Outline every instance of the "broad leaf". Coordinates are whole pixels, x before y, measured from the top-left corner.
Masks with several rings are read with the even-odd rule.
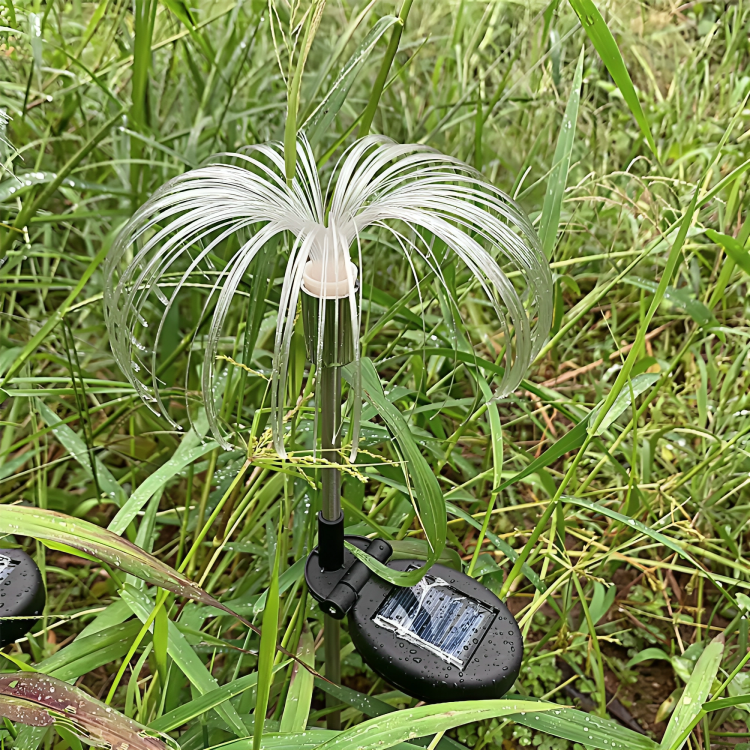
[[[117,750],[124,748],[135,750],[166,750],[165,740],[173,747],[179,746],[167,736],[155,737],[155,733],[92,697],[82,690],[53,677],[37,673],[22,672],[0,675],[0,715],[23,724],[40,727],[56,724],[72,732],[79,738],[94,746],[111,748]]]
[[[540,713],[558,708],[555,704],[542,704],[529,701],[500,699],[494,700],[455,702],[423,706],[392,713],[369,720],[341,733],[320,746],[321,750],[384,750],[406,740],[444,731],[459,726],[478,721],[510,716],[520,711]]]
[[[0,534],[17,534],[70,547],[148,583],[220,610],[236,618],[256,633],[261,635],[261,630],[246,619],[216,599],[182,574],[117,534],[88,522],[53,511],[18,505],[0,505]],[[279,651],[296,660],[294,656],[279,647]]]

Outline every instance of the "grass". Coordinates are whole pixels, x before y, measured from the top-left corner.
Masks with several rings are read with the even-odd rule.
[[[3,130],[0,232],[0,495],[3,505],[22,501],[108,527],[122,504],[136,493],[140,509],[113,528],[258,625],[278,617],[279,643],[323,672],[322,617],[306,593],[297,566],[311,542],[317,471],[302,460],[278,461],[268,442],[266,387],[284,247],[275,248],[241,287],[222,341],[222,420],[250,445],[229,453],[200,441],[200,346],[189,335],[201,326],[201,302],[229,246],[198,277],[165,326],[159,373],[173,397],[169,408],[182,433],[146,409],[112,361],[103,316],[101,263],[114,236],[135,207],[160,184],[219,151],[284,137],[288,89],[298,98],[297,124],[304,125],[379,18],[391,14],[407,19],[381,36],[343,97],[331,125],[317,134],[316,152],[329,169],[356,133],[369,128],[403,142],[424,142],[472,164],[522,204],[542,231],[556,277],[554,330],[521,389],[489,411],[482,396],[500,351],[496,320],[461,268],[449,268],[479,365],[449,356],[453,340],[434,284],[418,303],[407,264],[394,247],[382,245],[380,266],[368,266],[363,346],[449,502],[447,543],[476,578],[506,598],[522,627],[527,647],[517,694],[589,711],[598,735],[574,733],[579,713],[528,719],[467,704],[456,721],[431,714],[375,677],[343,636],[343,687],[332,695],[347,730],[397,709],[378,724],[388,744],[404,740],[403,728],[418,720],[443,748],[451,741],[479,749],[607,747],[629,727],[668,747],[719,748],[750,742],[747,611],[750,607],[748,452],[748,181],[748,12],[746,3],[600,3],[601,23],[589,24],[589,3],[564,4],[447,2],[328,4],[321,16],[281,3],[80,2],[47,5],[6,1],[2,8],[0,105],[12,119]],[[256,634],[231,617],[138,583],[113,566],[45,547],[31,538],[5,536],[3,543],[32,551],[47,580],[49,604],[29,639],[4,649],[7,672],[22,663],[77,685],[143,724],[167,731],[187,750],[254,735],[256,705],[266,706],[263,746],[363,746],[353,734],[275,735],[325,725],[325,683],[269,651]],[[385,423],[370,409],[358,467],[344,478],[347,526],[397,539],[423,539]],[[77,737],[5,724],[2,742],[76,750]],[[613,33],[634,87],[632,93],[607,54],[605,27]],[[295,333],[294,395],[308,388],[301,335]],[[311,422],[308,405],[295,416],[299,437]],[[192,432],[182,397],[187,373]],[[583,49],[579,103],[575,68]]]

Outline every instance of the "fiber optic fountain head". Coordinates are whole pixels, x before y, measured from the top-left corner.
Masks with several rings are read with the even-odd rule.
[[[412,587],[397,587],[378,577],[346,549],[344,566],[338,571],[323,571],[315,549],[307,561],[306,577],[310,591],[326,614],[336,618],[348,617],[349,632],[355,647],[366,663],[387,682],[409,695],[430,702],[500,698],[511,689],[519,674],[523,655],[523,642],[519,626],[503,602],[485,587],[465,574],[439,564],[434,564],[419,583]],[[389,560],[392,550],[385,540],[348,536],[346,540],[394,570],[407,572],[424,564],[416,560]]]
[[[0,549],[0,649],[27,634],[42,615],[46,600],[45,586],[40,572],[35,562],[23,551],[12,549]]]

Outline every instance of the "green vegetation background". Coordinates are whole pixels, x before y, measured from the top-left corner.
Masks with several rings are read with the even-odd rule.
[[[448,546],[488,587],[507,595],[528,643],[518,691],[608,717],[602,737],[534,729],[520,719],[483,719],[449,731],[445,737],[474,748],[613,746],[626,726],[659,742],[672,715],[664,749],[682,744],[687,698],[735,697],[699,716],[688,742],[692,748],[739,746],[749,738],[748,673],[731,674],[747,651],[750,566],[745,554],[749,513],[748,276],[748,9],[745,3],[589,2],[559,3],[416,0],[410,10],[382,3],[328,2],[312,45],[299,92],[299,127],[329,92],[339,112],[313,139],[325,172],[371,115],[372,130],[402,142],[423,142],[468,162],[521,203],[538,227],[556,275],[554,331],[521,390],[501,403],[503,465],[493,465],[493,436],[474,368],[439,349],[450,337],[433,284],[418,305],[409,266],[394,246],[381,246],[365,267],[365,350],[439,480],[449,506]],[[157,473],[147,502],[126,536],[175,568],[190,554],[186,572],[212,594],[259,623],[269,586],[280,589],[279,640],[322,670],[321,622],[294,564],[309,546],[315,472],[298,461],[275,461],[263,428],[263,404],[284,248],[268,260],[268,283],[250,274],[229,320],[222,349],[226,359],[220,386],[225,424],[251,445],[232,452],[200,448],[195,430],[184,436],[144,408],[113,362],[103,318],[101,262],[116,232],[134,209],[162,183],[216,153],[284,136],[288,92],[309,7],[252,1],[112,0],[38,3],[4,1],[0,10],[0,106],[4,111],[0,197],[0,503],[27,502],[107,526],[123,501]],[[137,636],[157,594],[113,569],[18,537],[3,540],[34,552],[49,586],[46,615],[27,640],[7,649],[9,672],[20,662],[73,682],[144,724],[171,729],[183,748],[211,747],[232,738],[230,709],[253,725],[257,694],[248,681],[239,695],[206,712],[194,703],[199,694],[257,671],[258,638],[232,618],[168,597],[169,627],[158,616],[153,635]],[[344,482],[348,527],[418,543],[422,537],[390,437],[372,411],[359,467]],[[208,268],[165,326],[160,377],[174,393],[172,416],[189,429],[183,390],[197,415],[201,341],[190,343],[213,270]],[[265,747],[323,742],[273,733],[324,724],[324,696],[285,664],[261,685],[267,700]],[[415,702],[388,687],[364,665],[344,636],[344,720],[351,727],[385,709],[362,693],[403,711]],[[452,268],[468,335],[478,354],[491,364],[500,352],[496,320],[460,270]],[[34,748],[39,736],[7,723],[2,740]],[[294,394],[305,388],[302,339],[297,336]],[[408,20],[367,41],[379,18],[399,14]],[[60,750],[79,741],[65,732],[44,740]],[[379,102],[371,96],[379,70],[388,70]],[[214,522],[212,512],[232,485],[229,503]],[[249,451],[255,465],[232,487]],[[496,470],[507,487],[491,496]],[[252,352],[242,353],[249,329],[256,337]],[[340,82],[353,55],[359,66]],[[599,418],[588,414],[611,395]],[[721,633],[726,644],[705,649]]]

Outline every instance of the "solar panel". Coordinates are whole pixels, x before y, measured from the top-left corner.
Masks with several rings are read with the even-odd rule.
[[[460,668],[464,666],[471,654],[478,633],[489,624],[494,614],[493,610],[474,599],[456,591],[443,579],[426,576],[412,588],[395,587],[377,611],[373,619],[377,625],[393,632],[402,639],[422,647],[449,663]]]
[[[11,572],[16,566],[16,562],[10,558],[0,553],[0,582],[2,582]]]

